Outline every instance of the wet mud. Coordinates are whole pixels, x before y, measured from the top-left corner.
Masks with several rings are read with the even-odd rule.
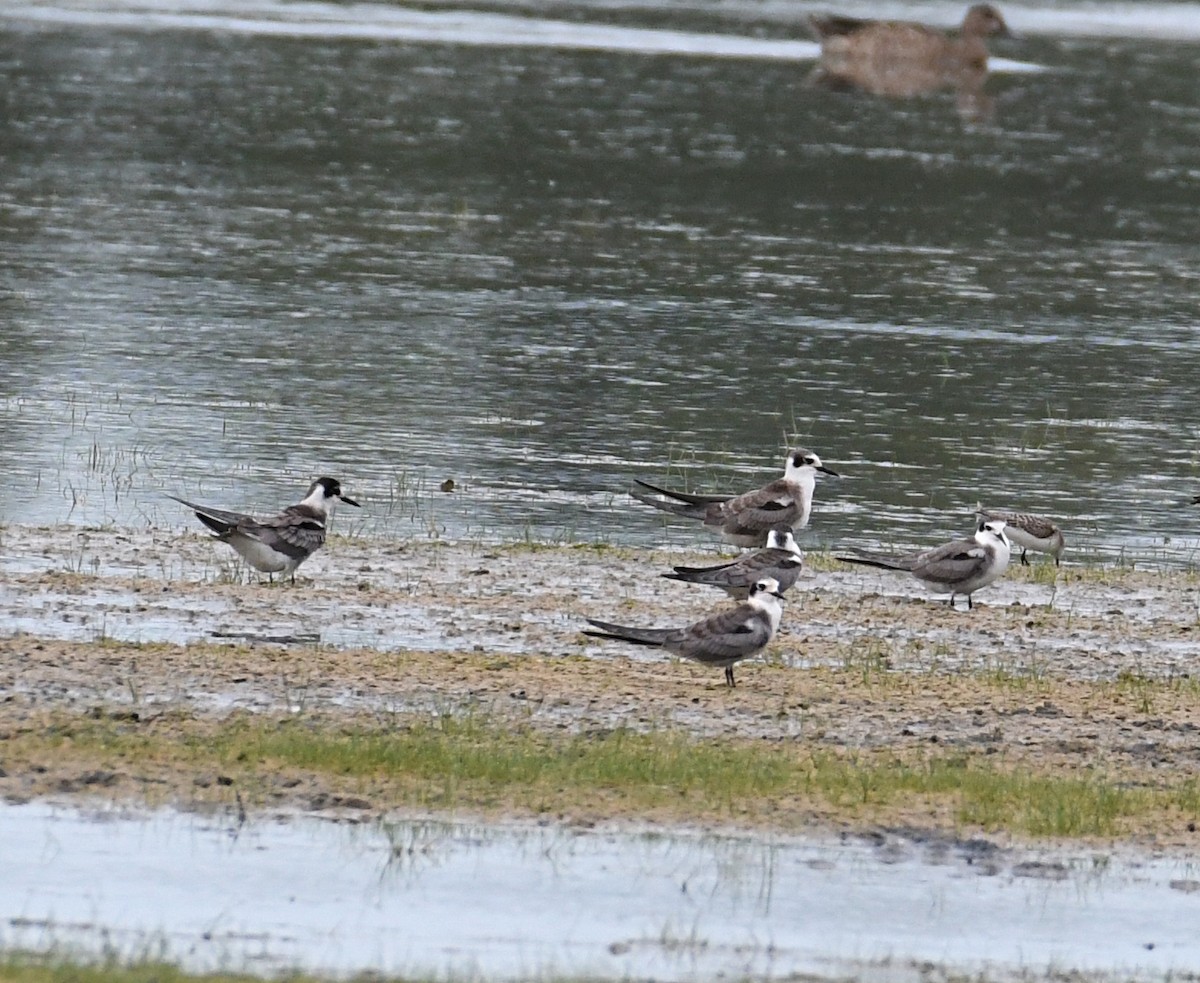
[[[782,631],[763,656],[739,665],[737,689],[726,689],[721,672],[645,650],[582,636],[585,616],[646,625],[685,624],[728,602],[721,593],[660,578],[672,563],[712,563],[718,555],[594,547],[423,543],[389,545],[337,539],[301,568],[297,584],[266,584],[229,564],[230,551],[199,536],[164,531],[7,528],[0,546],[0,731],[36,727],[51,714],[130,714],[167,721],[177,714],[218,724],[231,713],[347,715],[477,711],[557,730],[676,727],[699,736],[806,742],[839,750],[954,748],[999,755],[1012,762],[1189,772],[1200,763],[1192,675],[1200,647],[1196,576],[1188,572],[1086,568],[1018,568],[976,597],[974,609],[951,608],[902,575],[842,568],[829,557],[816,557],[786,601]],[[0,793],[11,797],[134,792],[138,783],[66,757],[3,770]],[[337,791],[304,782],[282,798],[303,809],[336,803]],[[180,784],[194,790],[198,776],[180,776]]]

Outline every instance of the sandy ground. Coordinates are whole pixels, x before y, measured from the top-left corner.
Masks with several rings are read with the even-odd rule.
[[[346,714],[443,713],[476,708],[554,729],[676,726],[698,735],[801,741],[832,749],[958,747],[998,754],[1011,761],[1189,774],[1200,766],[1199,717],[1189,679],[1200,650],[1197,583],[1195,574],[1071,568],[1013,571],[977,596],[974,610],[952,609],[901,574],[846,568],[821,557],[787,598],[782,632],[763,657],[738,666],[738,688],[727,690],[721,672],[581,635],[585,615],[649,626],[683,624],[729,602],[720,593],[658,578],[672,563],[717,561],[716,553],[432,543],[388,545],[336,540],[303,567],[296,586],[239,582],[231,551],[190,532],[4,528],[0,534],[0,728],[0,736],[37,727],[56,715],[127,714],[142,720],[223,720],[232,712]],[[0,760],[0,793],[10,798],[94,793],[137,795],[146,776],[94,774],[93,764],[64,754],[47,761]],[[309,783],[298,783],[284,799],[299,808],[319,808],[329,797]],[[197,776],[178,776],[179,796],[196,787]]]

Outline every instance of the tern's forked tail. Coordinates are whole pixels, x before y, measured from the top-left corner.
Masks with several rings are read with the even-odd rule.
[[[869,566],[888,570],[905,571],[912,571],[914,564],[914,558],[909,556],[887,556],[879,554],[874,554],[859,550],[854,550],[855,555],[838,555],[834,558],[844,562]]]
[[[613,638],[636,644],[657,647],[662,647],[667,638],[674,633],[675,629],[663,629],[639,628],[619,625],[589,618],[588,622],[600,631],[591,631],[585,630],[582,634],[602,638]]]

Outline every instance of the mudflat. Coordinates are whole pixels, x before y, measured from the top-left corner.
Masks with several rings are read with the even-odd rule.
[[[1165,789],[1194,783],[1200,761],[1200,687],[1193,680],[1200,642],[1197,577],[1188,571],[1014,564],[1003,580],[976,595],[974,610],[952,609],[903,574],[858,570],[816,553],[786,601],[782,632],[761,657],[738,665],[736,689],[726,688],[721,671],[581,635],[587,616],[640,625],[682,625],[730,602],[719,592],[658,577],[673,564],[717,562],[716,552],[668,552],[594,546],[424,542],[385,544],[337,539],[302,567],[296,584],[263,584],[230,562],[231,552],[201,536],[158,531],[9,528],[0,533],[0,793],[10,799],[91,796],[192,805],[230,804],[384,812],[397,806],[388,784],[300,768],[251,789],[207,762],[193,768],[153,751],[154,740],[200,742],[241,720],[299,720],[333,731],[463,715],[560,736],[625,730],[803,753],[918,761],[949,754],[985,759],[993,766],[1064,776],[1100,771],[1117,783]],[[555,802],[559,815],[587,822],[612,818],[743,823],[793,829],[811,825],[953,827],[956,820],[939,804],[909,799],[881,809],[834,806],[802,795],[708,812],[689,800],[642,815],[602,794]],[[1195,817],[1178,810],[1130,824],[1130,832],[1168,844],[1195,844]],[[114,722],[146,739],[137,757],[63,735],[98,721]],[[518,799],[500,796],[482,809],[527,812]]]

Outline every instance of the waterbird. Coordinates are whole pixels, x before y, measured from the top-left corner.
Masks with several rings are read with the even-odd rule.
[[[777,581],[781,595],[795,584],[803,569],[803,555],[789,527],[783,526],[771,530],[768,534],[766,547],[758,552],[747,554],[731,562],[705,567],[675,566],[673,572],[660,575],[668,579],[719,588],[735,599],[746,599],[755,583],[764,577],[771,577]]]
[[[1004,573],[1010,560],[1011,544],[1005,533],[1005,522],[996,520],[980,521],[973,537],[955,540],[925,551],[897,556],[880,555],[863,550],[854,550],[854,556],[839,555],[835,558],[845,562],[908,572],[934,591],[950,593],[949,603],[953,607],[956,594],[965,594],[968,601],[968,609],[972,608],[971,596],[975,591],[992,583]]]
[[[1054,557],[1056,565],[1061,565],[1061,558],[1065,548],[1065,539],[1058,525],[1052,520],[1044,516],[1026,513],[977,507],[976,517],[981,520],[998,520],[1005,523],[1005,533],[1012,545],[1022,547],[1020,561],[1022,565],[1030,565],[1026,555],[1028,550],[1050,554]]]
[[[810,516],[817,472],[839,478],[838,473],[824,466],[816,453],[804,448],[794,448],[786,457],[784,475],[759,489],[735,496],[716,494],[695,494],[664,489],[639,479],[634,479],[639,488],[630,489],[630,494],[639,501],[669,513],[700,520],[708,527],[718,530],[726,540],[742,547],[763,547],[772,528],[783,526],[796,530],[807,526]]]
[[[343,493],[339,480],[329,477],[321,477],[312,482],[304,499],[299,503],[286,507],[279,515],[259,519],[247,514],[199,505],[173,495],[167,496],[193,510],[202,523],[212,530],[215,538],[229,545],[255,569],[270,576],[277,574],[290,575],[294,584],[296,568],[322,546],[326,537],[326,524],[338,500],[359,508],[359,503]]]
[[[782,614],[780,584],[775,578],[763,577],[750,587],[747,599],[735,607],[723,610],[691,625],[679,628],[641,628],[620,625],[593,619],[586,619],[598,631],[585,630],[583,634],[604,639],[615,639],[636,644],[661,648],[678,656],[707,665],[724,667],[726,685],[731,688],[735,686],[733,665],[758,653],[771,641],[778,629]]]
[[[811,15],[810,26],[821,45],[821,59],[809,78],[809,83],[835,89],[855,89],[883,97],[908,98],[946,90],[958,92],[960,109],[973,115],[986,115],[987,103],[981,92],[986,79],[988,54],[985,38],[1012,36],[1000,12],[991,4],[976,4],[967,10],[957,36],[920,23],[856,18],[836,15]]]

